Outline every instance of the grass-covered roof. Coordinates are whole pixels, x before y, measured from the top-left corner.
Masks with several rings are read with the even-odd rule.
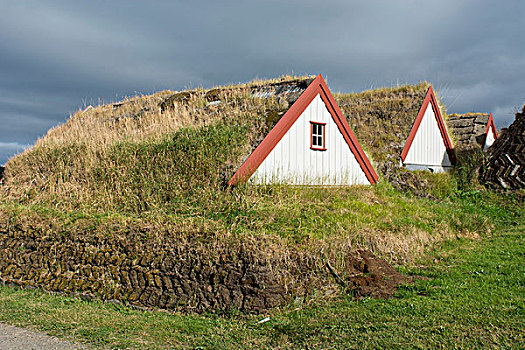
[[[335,98],[362,146],[368,154],[377,170],[384,174],[398,166],[400,161],[400,155],[430,86],[426,81],[415,85],[407,85],[396,87],[387,87],[355,93],[343,94],[334,94]]]
[[[118,103],[108,104],[78,112],[63,124],[52,129],[31,148],[10,160],[6,166],[4,193],[22,202],[86,206],[103,209],[118,207],[136,212],[172,205],[180,200],[186,203],[188,196],[195,197],[195,191],[222,186],[312,81],[312,77],[284,77],[276,79],[209,89],[196,89],[179,92],[165,91],[151,95],[133,97]]]
[[[188,205],[188,197],[207,200],[205,195],[195,195],[196,191],[211,193],[213,189],[224,185],[312,81],[314,77],[306,76],[254,81],[249,83],[208,89],[195,89],[177,92],[165,91],[151,95],[132,97],[121,102],[103,105],[77,112],[67,122],[52,129],[31,148],[7,162],[3,190],[5,195],[23,203],[81,206],[103,210],[115,207],[134,212],[175,205],[179,201]],[[398,166],[401,152],[430,85],[425,83],[372,90],[348,94],[334,94],[336,100],[376,170],[385,174],[388,170]]]

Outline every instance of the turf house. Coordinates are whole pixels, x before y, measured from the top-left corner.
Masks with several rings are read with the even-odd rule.
[[[398,285],[413,280],[395,270],[385,259],[399,264],[412,260],[433,244],[455,237],[462,218],[451,216],[451,224],[435,215],[438,201],[420,201],[393,190],[388,183],[371,186],[378,178],[371,164],[387,176],[392,169],[416,178],[414,189],[420,188],[423,180],[441,177],[433,174],[405,171],[400,163],[401,154],[418,115],[423,126],[425,112],[435,118],[438,108],[428,83],[333,96],[321,76],[313,77],[288,77],[206,90],[198,88],[178,92],[168,91],[79,110],[63,124],[56,126],[31,147],[7,162],[0,188],[0,198],[5,204],[0,211],[0,280],[4,283],[137,307],[200,312],[237,310],[258,313],[276,307],[320,300],[351,290],[354,296],[392,296]],[[263,186],[272,182],[323,186]],[[480,227],[481,218],[465,228]]]
[[[206,90],[197,88],[180,92],[166,91],[79,110],[64,123],[51,129],[31,147],[8,161],[0,190],[1,198],[9,203],[0,213],[0,277],[4,282],[92,299],[97,298],[139,307],[199,311],[236,309],[257,312],[293,302],[324,286],[335,287],[340,283],[333,277],[365,279],[367,289],[363,294],[392,292],[398,284],[408,280],[392,268],[385,270],[383,264],[367,252],[352,252],[357,238],[344,236],[357,230],[333,224],[334,210],[346,216],[347,204],[338,207],[336,193],[341,193],[344,200],[353,201],[364,193],[367,203],[375,203],[375,186],[304,186],[244,186],[243,183],[264,184],[275,180],[280,183],[327,185],[375,184],[377,175],[322,77],[290,77]],[[391,247],[387,240],[376,238],[374,229],[363,231],[363,239],[374,242],[375,250],[388,253]],[[326,225],[301,227],[296,221],[316,220],[321,214],[326,216]],[[365,215],[357,214],[351,225],[369,225]],[[326,258],[337,271],[348,270],[348,276],[327,271]],[[375,272],[389,275],[385,280],[374,277]],[[368,287],[377,282],[382,284],[372,291]],[[367,210],[367,205],[357,205],[357,210]]]
[[[82,109],[73,115],[63,124],[53,128],[31,148],[10,160],[6,166],[5,179],[9,197],[26,199],[34,203],[64,203],[64,197],[72,206],[85,205],[92,209],[115,208],[136,212],[170,207],[187,198],[199,198],[195,191],[208,192],[212,189],[232,185],[274,183],[304,185],[330,185],[375,184],[378,178],[376,173],[323,79],[320,75],[316,77],[286,77],[208,89],[191,89],[179,92],[165,91],[147,96],[138,96],[120,102]],[[54,167],[43,167],[38,164],[54,164]]]
[[[245,181],[249,178],[255,183],[284,183],[300,185],[327,185],[374,184],[377,180],[377,176],[369,161],[334,99],[321,75],[314,79],[273,128],[246,160],[234,175],[230,183],[235,184]]]
[[[432,88],[427,82],[416,85],[408,85],[397,87],[376,89],[358,93],[338,94],[335,97],[344,114],[363,146],[369,153],[371,159],[381,174],[388,175],[400,168],[405,168],[409,170],[429,170],[433,172],[441,172],[449,170],[455,163],[455,153],[439,105]]]
[[[497,131],[492,114],[482,113],[467,113],[465,114],[452,114],[448,116],[447,122],[450,132],[454,139],[456,150],[463,150],[480,149],[484,151],[494,143],[498,136]]]

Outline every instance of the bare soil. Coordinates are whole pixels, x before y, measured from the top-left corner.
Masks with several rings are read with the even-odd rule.
[[[65,350],[88,349],[85,345],[71,343],[71,342],[53,337],[38,331],[24,329],[13,326],[0,323],[0,349],[19,350],[27,350],[31,349],[38,350]]]
[[[389,298],[394,295],[398,286],[404,284],[412,282],[413,278],[404,275],[395,270],[389,263],[384,260],[379,258],[369,251],[363,250],[359,250],[348,257],[346,275],[344,279],[347,286],[348,290],[352,291],[357,298],[368,296],[379,298]]]

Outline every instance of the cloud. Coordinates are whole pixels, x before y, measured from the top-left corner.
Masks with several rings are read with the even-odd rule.
[[[15,142],[0,142],[0,148],[13,149],[25,149],[31,146],[32,145],[26,144],[22,144]]]
[[[332,90],[344,92],[358,91],[374,87],[427,80],[433,83],[451,112],[481,111],[494,113],[497,127],[507,125],[514,119],[514,111],[524,103],[525,55],[520,41],[525,23],[525,1],[509,0],[504,5],[492,0],[470,1],[443,0],[438,2],[374,0],[366,1],[257,1],[155,1],[145,2],[117,0],[109,2],[101,0],[83,2],[41,0],[37,1],[0,2],[0,142],[32,143],[49,128],[64,121],[69,114],[85,105],[111,102],[136,93],[200,86],[209,87],[290,73],[324,74]]]
[[[2,165],[6,163],[9,158],[24,151],[26,149],[32,145],[24,144],[22,144],[14,142],[0,142],[0,165]]]

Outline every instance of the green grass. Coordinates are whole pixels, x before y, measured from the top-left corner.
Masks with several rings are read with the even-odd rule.
[[[413,284],[401,287],[395,298],[388,300],[364,299],[356,301],[349,297],[303,304],[257,316],[233,313],[226,315],[188,315],[133,310],[96,301],[89,302],[32,290],[23,290],[6,287],[0,287],[0,319],[7,323],[40,329],[51,334],[68,337],[100,347],[115,348],[196,348],[209,349],[242,348],[249,349],[270,348],[337,349],[360,348],[465,348],[521,348],[525,346],[525,233],[525,224],[516,225],[494,231],[492,236],[474,240],[462,238],[444,243],[428,254],[425,259],[402,269],[406,273],[424,277]],[[256,322],[269,315],[272,319],[262,325]]]
[[[430,277],[401,289],[396,299],[387,301],[366,299],[357,302],[336,292],[327,301],[328,293],[315,294],[307,303],[271,312],[271,321],[258,326],[257,321],[267,315],[252,316],[231,312],[226,315],[190,315],[138,311],[96,301],[88,302],[36,291],[0,287],[0,319],[105,347],[164,348],[262,348],[441,347],[504,347],[523,340],[515,322],[523,322],[523,232],[525,211],[518,197],[477,189],[472,177],[476,158],[448,174],[413,173],[413,190],[429,197],[422,199],[409,191],[398,191],[384,179],[377,186],[313,187],[291,186],[224,186],[243,159],[242,155],[255,146],[288,107],[282,100],[251,98],[249,91],[220,91],[220,105],[206,106],[204,91],[163,111],[160,106],[165,94],[129,101],[120,107],[104,106],[74,116],[63,125],[52,130],[30,150],[9,161],[0,193],[0,225],[31,230],[32,234],[77,235],[84,238],[100,234],[121,235],[133,244],[139,231],[141,243],[156,247],[155,242],[194,237],[194,231],[204,233],[191,242],[221,241],[210,251],[201,251],[203,260],[231,249],[230,242],[257,242],[261,260],[284,256],[282,264],[271,266],[283,276],[292,276],[294,261],[286,258],[291,251],[327,258],[339,272],[349,251],[363,247],[400,266],[407,273]],[[405,143],[382,136],[408,133],[412,123],[397,124],[394,120],[414,118],[421,105],[416,95],[423,99],[428,86],[423,84],[337,97],[343,109],[363,122],[351,123],[381,174],[389,158],[380,150],[394,152]],[[386,120],[381,127],[395,132],[379,133],[378,119]],[[384,107],[399,114],[394,118],[383,113]],[[323,260],[316,261],[324,272]]]
[[[250,237],[254,235],[281,242],[283,247],[298,245],[315,253],[322,249],[331,259],[340,260],[346,257],[340,253],[342,249],[363,247],[393,262],[401,264],[415,260],[434,244],[459,237],[485,236],[494,230],[496,224],[513,225],[524,217],[524,211],[520,209],[521,203],[511,195],[500,195],[487,191],[464,191],[454,190],[454,184],[445,184],[439,199],[422,198],[400,192],[384,181],[375,186],[353,186],[337,188],[327,188],[292,186],[248,186],[231,190],[208,191],[210,187],[203,188],[201,193],[196,186],[179,202],[173,200],[166,212],[161,211],[145,212],[135,215],[119,212],[66,211],[46,205],[27,205],[6,203],[0,206],[0,212],[4,221],[34,224],[39,221],[43,229],[86,235],[119,225],[125,233],[127,227],[134,227],[155,236],[158,223],[172,224],[176,226],[205,227],[216,236]],[[433,175],[428,173],[419,175],[436,177],[435,181],[446,183],[454,180],[447,174]],[[160,190],[151,192],[151,196],[169,193]],[[142,195],[147,196],[148,191],[144,185]],[[131,200],[124,203],[130,206]]]

